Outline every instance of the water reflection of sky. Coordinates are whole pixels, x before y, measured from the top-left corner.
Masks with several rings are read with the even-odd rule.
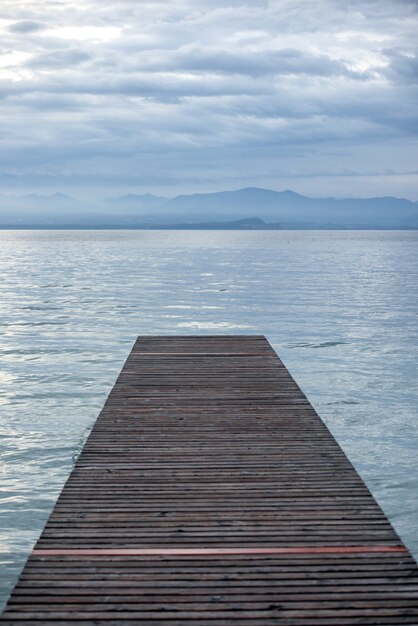
[[[418,312],[418,234],[413,232],[380,233],[302,232],[9,232],[0,232],[0,297],[1,475],[2,502],[0,508],[4,572],[1,585],[7,590],[39,533],[83,441],[138,334],[265,333],[375,493],[406,542],[418,552],[417,533],[418,527],[417,392]]]

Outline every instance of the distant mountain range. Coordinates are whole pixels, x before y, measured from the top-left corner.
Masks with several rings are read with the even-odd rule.
[[[418,229],[418,202],[391,197],[337,199],[333,198],[310,198],[288,190],[281,192],[257,188],[247,188],[238,190],[203,194],[181,195],[171,199],[150,194],[139,195],[130,194],[105,200],[97,203],[83,202],[61,193],[50,195],[31,194],[22,196],[0,195],[0,228],[110,228],[259,229],[319,228],[356,229]]]

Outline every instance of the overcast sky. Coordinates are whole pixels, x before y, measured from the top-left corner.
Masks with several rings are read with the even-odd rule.
[[[309,195],[370,196],[387,194],[418,199],[418,63],[417,56],[418,0],[178,0],[174,1],[120,0],[1,0],[0,80],[1,192],[17,193],[66,191],[77,197],[151,191],[163,195],[257,186],[280,190],[287,188]]]

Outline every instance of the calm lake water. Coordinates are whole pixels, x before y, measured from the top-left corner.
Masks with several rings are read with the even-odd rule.
[[[1,577],[2,599],[6,598],[46,520],[81,447],[137,335],[158,334],[262,333],[266,335],[367,483],[406,544],[418,556],[418,322],[418,232],[301,232],[1,231],[0,236],[0,349],[1,491]]]

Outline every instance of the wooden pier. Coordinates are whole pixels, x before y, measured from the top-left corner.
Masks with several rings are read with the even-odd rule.
[[[137,341],[97,421],[16,586],[0,622],[1,626],[13,625],[84,626],[333,626],[418,624],[418,568],[345,455],[263,336],[183,337],[141,337]]]

